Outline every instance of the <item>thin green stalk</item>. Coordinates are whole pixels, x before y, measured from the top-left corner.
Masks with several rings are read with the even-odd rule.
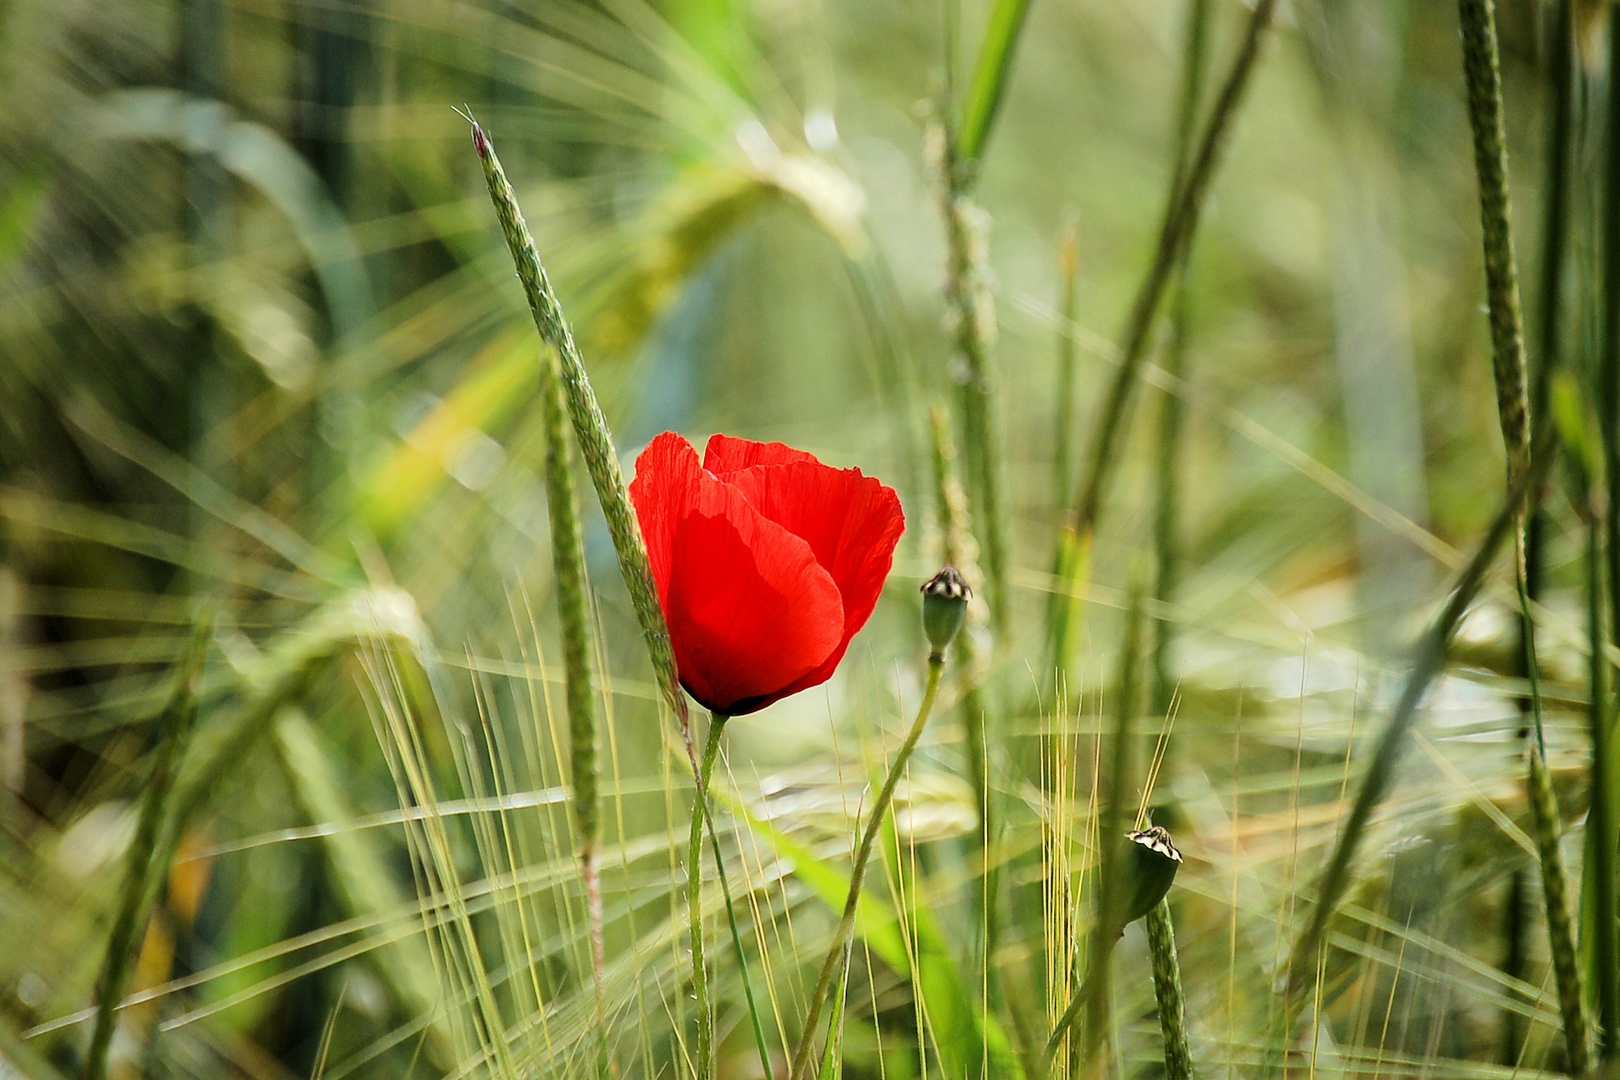
[[[1539,359],[1533,365],[1530,399],[1531,416],[1540,416],[1547,410],[1551,375],[1561,361],[1561,333],[1562,283],[1568,227],[1567,173],[1570,155],[1574,43],[1569,0],[1557,0],[1553,7],[1549,76],[1552,112],[1546,151],[1546,172],[1538,298],[1539,318]],[[1535,602],[1541,598],[1548,515],[1538,502],[1528,513],[1525,541],[1525,583],[1528,599]],[[1502,971],[1513,978],[1522,978],[1525,964],[1525,938],[1522,870],[1514,870],[1507,910],[1509,945]],[[1502,1018],[1502,1062],[1511,1064],[1517,1061],[1522,1025],[1517,1012],[1505,1008]],[[1521,655],[1533,656],[1533,644],[1523,641],[1534,630],[1527,620],[1520,619]],[[1521,710],[1529,712],[1532,704],[1526,697],[1520,701]],[[1594,817],[1602,817],[1594,801]],[[1603,700],[1594,692],[1593,702]],[[1600,640],[1595,655],[1601,655]],[[1521,738],[1529,729],[1521,727]]]
[[[1060,674],[1066,669],[1075,603],[1073,585],[1087,572],[1092,537],[1113,476],[1127,408],[1146,355],[1154,318],[1182,252],[1195,232],[1206,196],[1257,61],[1276,7],[1276,0],[1258,0],[1249,18],[1238,52],[1216,98],[1184,178],[1169,193],[1152,261],[1136,294],[1125,326],[1120,363],[1101,408],[1084,478],[1076,488],[1053,563],[1057,583],[1048,612],[1049,662]]]
[[[754,992],[737,916],[715,824],[712,806],[706,797],[703,804],[713,856],[722,891],[730,935],[738,966],[757,1050],[765,1077],[772,1076],[768,1043]],[[724,720],[711,713],[711,725],[722,724]]]
[[[987,267],[988,217],[972,202],[969,192],[995,123],[1012,68],[1017,43],[1028,11],[1030,0],[998,0],[990,14],[968,92],[960,129],[952,129],[950,118],[954,102],[947,100],[940,180],[948,246],[946,301],[957,361],[952,370],[960,385],[962,421],[969,468],[969,487],[975,506],[975,519],[982,536],[993,629],[998,644],[1007,638],[1010,616],[1007,531],[1003,517],[1000,426],[997,419],[994,366],[991,354],[995,336],[996,320]],[[948,68],[954,65],[954,28],[947,33]],[[947,20],[955,19],[953,7],[947,2]]]
[[[947,135],[940,170],[942,213],[945,220],[948,252],[945,291],[946,306],[954,356],[951,372],[957,382],[974,525],[981,538],[992,627],[997,642],[1004,640],[1010,617],[1006,527],[1003,517],[1000,469],[1000,433],[997,421],[992,348],[997,329],[987,261],[988,216],[966,195]]]
[[[714,1031],[704,955],[702,900],[702,853],[703,827],[706,817],[708,787],[717,757],[723,730],[728,717],[717,713],[712,716],[701,762],[695,777],[696,784],[690,829],[687,865],[688,885],[688,908],[694,1005],[697,1015],[697,1053],[693,1074],[701,1079],[712,1076],[714,1071],[713,1044]]]
[[[1620,19],[1610,13],[1607,175],[1603,233],[1604,267],[1604,352],[1600,363],[1599,392],[1603,453],[1608,492],[1606,530],[1610,633],[1620,636],[1620,502],[1620,405],[1620,103],[1620,68]],[[1597,896],[1596,944],[1608,957],[1599,961],[1599,1028],[1601,1053],[1606,1064],[1620,1057],[1620,947],[1615,940],[1615,922],[1620,906],[1616,896],[1616,846],[1620,839],[1620,810],[1616,806],[1617,794],[1610,789],[1612,762],[1605,762],[1601,772],[1594,763],[1594,806],[1602,808],[1599,839],[1595,846],[1594,877]],[[1612,734],[1617,716],[1613,699],[1599,730]]]
[[[566,710],[568,715],[575,824],[582,878],[585,885],[597,1029],[599,1068],[604,1075],[609,1072],[602,897],[598,863],[599,811],[596,721],[590,674],[590,631],[587,613],[587,568],[573,480],[561,371],[556,350],[548,346],[541,348],[540,393],[545,433],[545,472],[556,592],[563,644]]]
[[[680,688],[671,643],[636,516],[631,507],[610,430],[595,395],[575,340],[541,263],[534,241],[493,147],[482,127],[467,115],[495,210],[541,339],[557,351],[570,419],[614,544],[620,566],[666,704],[677,719],[686,742],[689,757],[693,756],[686,703]]]
[[[1561,852],[1561,816],[1546,764],[1542,706],[1529,597],[1524,567],[1521,529],[1517,579],[1523,633],[1522,639],[1534,730],[1528,746],[1528,795],[1541,871],[1546,916],[1570,1075],[1583,1078],[1590,1068],[1590,1030],[1578,962],[1567,875]]]
[[[1571,158],[1575,43],[1571,12],[1571,0],[1555,0],[1549,74],[1552,109],[1548,132],[1538,295],[1539,357],[1533,366],[1530,406],[1534,416],[1547,407],[1551,376],[1560,364],[1562,349],[1563,270],[1568,249],[1569,213],[1569,166]],[[1531,550],[1531,596],[1535,599],[1540,561],[1534,544]]]
[[[974,925],[978,934],[982,931],[986,969],[993,951],[997,919],[993,916],[998,885],[990,852],[994,830],[989,761],[990,749],[985,730],[986,705],[980,679],[976,642],[971,632],[957,637],[954,662],[963,687],[959,709],[963,727],[964,751],[978,815],[977,839],[981,888],[975,898]],[[936,406],[929,415],[936,505],[942,542],[941,562],[968,573],[971,560],[966,549],[968,508],[956,475],[955,452],[944,407]]]
[[[105,1080],[108,1054],[116,1026],[118,1006],[123,997],[131,966],[166,868],[168,845],[163,842],[170,794],[197,711],[199,682],[211,633],[211,621],[205,617],[197,624],[187,656],[177,672],[174,689],[159,718],[151,768],[142,791],[136,827],[127,853],[125,875],[118,910],[109,938],[97,989],[97,1010],[84,1073],[85,1080]]]
[[[1485,272],[1500,425],[1507,453],[1510,486],[1529,467],[1530,449],[1527,369],[1513,239],[1502,92],[1493,0],[1459,0],[1463,63],[1478,182]],[[1559,847],[1560,819],[1545,765],[1545,749],[1525,553],[1525,513],[1522,507],[1514,528],[1515,572],[1520,603],[1520,624],[1524,669],[1528,675],[1535,736],[1529,751],[1529,797],[1541,868],[1548,930],[1570,1068],[1575,1075],[1584,1075],[1588,1062],[1588,1024],[1568,900],[1569,889]],[[1537,502],[1532,490],[1528,502]]]
[[[1157,1007],[1164,1044],[1164,1056],[1167,1080],[1191,1080],[1192,1066],[1178,956],[1175,942],[1173,920],[1168,900],[1164,899],[1145,916],[1144,922],[1151,961]]]
[[[1178,461],[1183,425],[1183,402],[1178,394],[1162,395],[1157,462],[1158,497],[1155,518],[1156,565],[1154,598],[1162,608],[1171,602],[1177,587],[1180,554],[1179,531],[1180,491]],[[1172,186],[1179,189],[1195,135],[1198,104],[1207,62],[1207,43],[1210,0],[1192,0],[1187,16],[1185,56],[1176,135],[1177,155],[1176,175]],[[1171,312],[1171,335],[1166,356],[1166,369],[1174,379],[1186,380],[1187,346],[1191,315],[1188,282],[1191,243],[1184,245],[1177,270]],[[1162,617],[1155,622],[1153,713],[1163,717],[1169,709],[1175,683],[1169,667],[1175,627],[1171,620]]]
[[[990,14],[966,100],[957,145],[958,158],[966,169],[976,170],[999,112],[1009,80],[1016,48],[1030,5],[1030,0],[998,0]]]
[[[1590,973],[1599,992],[1598,1050],[1606,1058],[1613,1057],[1614,1029],[1604,1011],[1605,970],[1599,965],[1614,962],[1614,890],[1604,888],[1603,882],[1612,882],[1615,872],[1615,849],[1602,838],[1616,836],[1614,793],[1609,782],[1614,772],[1613,709],[1605,647],[1608,642],[1603,591],[1603,525],[1596,513],[1587,514],[1586,570],[1588,599],[1589,687],[1588,721],[1591,750],[1587,858],[1591,860],[1584,876],[1591,895],[1582,899],[1591,923],[1589,931],[1592,944]]]
[[[936,650],[929,656],[926,687],[916,717],[902,745],[891,763],[888,773],[868,816],[852,867],[845,906],[809,1000],[804,1024],[788,1075],[791,1080],[807,1080],[823,1004],[847,955],[846,946],[852,939],[859,901],[870,857],[890,807],[894,791],[924,730],[937,697],[944,666],[944,651]]]
[[[1053,506],[1062,506],[1072,483],[1072,445],[1077,347],[1071,328],[1075,323],[1077,313],[1078,275],[1078,221],[1072,217],[1064,223],[1059,236],[1059,265],[1062,282],[1061,320],[1057,335],[1057,374],[1055,423],[1052,440],[1054,489]]]
[[[1064,1037],[1078,1016],[1081,1010],[1091,999],[1093,995],[1092,985],[1099,973],[1094,970],[1089,970],[1057,1021],[1045,1047],[1045,1058],[1048,1069],[1056,1058]]]
[[[1472,603],[1504,543],[1515,533],[1528,492],[1545,477],[1556,455],[1556,441],[1546,431],[1538,440],[1529,469],[1513,484],[1498,512],[1453,586],[1446,603],[1416,645],[1408,678],[1386,725],[1314,891],[1316,900],[1311,918],[1292,946],[1283,989],[1289,1027],[1316,970],[1316,955],[1325,938],[1326,929],[1348,885],[1351,865],[1372,813],[1388,791],[1419,708],[1430,684],[1442,669],[1457,625]]]

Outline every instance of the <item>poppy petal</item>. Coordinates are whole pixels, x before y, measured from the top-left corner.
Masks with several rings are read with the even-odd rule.
[[[781,465],[796,462],[819,463],[813,455],[778,442],[763,443],[716,433],[709,440],[704,451],[703,468],[723,480],[740,471],[751,467]]]
[[[666,612],[672,548],[676,531],[697,497],[699,480],[703,471],[694,448],[678,434],[666,431],[654,438],[637,457],[634,478],[628,487],[646,545],[651,570]]]
[[[732,475],[730,481],[762,515],[805,541],[838,587],[843,605],[844,627],[839,646],[820,667],[795,683],[794,690],[808,688],[828,679],[840,661],[849,642],[870,617],[892,564],[893,551],[904,528],[904,516],[896,492],[856,469],[838,470],[813,461],[749,468]]]
[[[806,542],[761,515],[736,488],[706,476],[699,482],[698,495],[673,536],[665,607],[682,682],[695,699],[711,709],[733,715],[756,710],[786,694],[791,687],[841,649],[845,617],[838,588]]]

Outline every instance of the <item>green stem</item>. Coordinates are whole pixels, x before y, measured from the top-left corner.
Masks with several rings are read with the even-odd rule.
[[[1152,262],[1136,294],[1126,324],[1119,365],[1102,406],[1083,481],[1076,489],[1054,563],[1058,582],[1048,614],[1049,659],[1061,674],[1067,667],[1070,628],[1075,603],[1071,586],[1087,568],[1091,539],[1112,479],[1130,397],[1144,361],[1156,312],[1183,251],[1197,227],[1204,201],[1256,64],[1276,7],[1276,0],[1257,0],[1237,55],[1217,97],[1184,177],[1169,194]]]
[[[1164,1055],[1167,1080],[1191,1080],[1192,1064],[1185,1019],[1184,1000],[1170,904],[1165,898],[1145,916],[1144,923],[1148,942],[1159,1018],[1164,1044]]]
[[[730,935],[736,957],[752,1028],[764,1076],[769,1077],[772,1073],[768,1043],[752,986],[751,979],[725,863],[722,857],[712,806],[706,797],[703,801],[709,836],[718,878],[721,884]],[[711,724],[716,727],[725,722],[721,716],[711,713]]]
[[[810,998],[804,1024],[789,1073],[790,1080],[806,1080],[823,1005],[840,967],[847,959],[846,946],[851,942],[868,863],[891,804],[894,791],[924,730],[937,697],[944,665],[943,653],[935,652],[929,656],[926,687],[916,717],[900,749],[891,763],[888,773],[869,814],[853,863],[845,906]]]
[[[977,932],[982,930],[984,970],[988,970],[995,945],[997,896],[1000,888],[990,847],[995,834],[991,793],[989,750],[985,724],[986,701],[979,683],[978,657],[974,635],[964,632],[955,639],[954,663],[963,687],[958,709],[963,728],[964,751],[978,815],[977,841],[981,887],[974,899],[973,922]],[[965,548],[967,509],[955,469],[955,454],[945,410],[937,405],[931,412],[931,440],[936,503],[942,540],[942,563],[969,572]]]
[[[167,807],[181,757],[197,712],[199,682],[212,625],[206,617],[198,622],[187,657],[178,671],[174,689],[158,721],[156,742],[150,773],[143,788],[136,827],[128,851],[120,904],[109,939],[97,990],[97,1010],[84,1073],[85,1080],[104,1080],[111,1041],[116,1027],[118,1005],[122,999],[137,946],[158,893],[169,847],[163,837]]]
[[[1620,68],[1620,19],[1610,12],[1609,89],[1606,203],[1604,214],[1604,352],[1600,364],[1599,392],[1603,451],[1608,491],[1606,530],[1610,633],[1620,635],[1620,501],[1620,426],[1620,103]],[[1616,896],[1615,848],[1620,839],[1620,821],[1609,771],[1599,772],[1595,768],[1593,782],[1603,786],[1593,794],[1603,796],[1594,805],[1604,809],[1594,863],[1597,903],[1595,943],[1600,951],[1598,985],[1601,1051],[1606,1064],[1620,1055],[1620,944],[1616,943],[1614,927],[1620,903]],[[1606,733],[1614,732],[1616,703],[1612,700],[1600,726]],[[1614,767],[1606,760],[1605,771]]]
[[[696,787],[690,827],[687,867],[688,877],[688,908],[694,1000],[697,1017],[697,1054],[694,1073],[701,1080],[713,1075],[713,1017],[709,999],[704,953],[702,899],[702,853],[703,827],[706,817],[708,787],[716,761],[724,725],[729,718],[721,714],[713,714],[701,762],[695,777]]]
[[[1552,113],[1546,151],[1545,200],[1543,211],[1539,290],[1537,300],[1539,319],[1539,362],[1535,363],[1531,391],[1532,416],[1547,408],[1551,376],[1561,361],[1561,323],[1563,270],[1568,246],[1569,163],[1572,137],[1574,42],[1570,0],[1557,0],[1554,6],[1549,77],[1552,100]],[[1539,560],[1532,545],[1530,557],[1532,599],[1537,596]]]
[[[1569,887],[1561,850],[1561,817],[1546,765],[1542,705],[1523,549],[1522,526],[1518,537],[1517,580],[1524,654],[1533,722],[1533,735],[1528,748],[1528,793],[1540,865],[1550,945],[1570,1072],[1572,1076],[1585,1077],[1590,1065],[1590,1033],[1569,900]]]
[[[1176,394],[1164,394],[1161,405],[1157,462],[1158,498],[1155,517],[1155,549],[1157,561],[1153,596],[1162,608],[1172,601],[1177,585],[1179,557],[1178,515],[1180,498],[1178,459],[1182,436],[1182,398]],[[1176,138],[1177,164],[1173,186],[1179,188],[1191,152],[1196,126],[1197,110],[1206,64],[1210,0],[1192,0],[1187,18],[1185,56]],[[1190,317],[1188,270],[1192,245],[1185,244],[1176,273],[1171,312],[1172,326],[1165,367],[1175,379],[1185,380]],[[1175,683],[1169,667],[1175,626],[1170,619],[1162,617],[1155,622],[1153,714],[1163,717],[1168,711]]]
[[[1511,219],[1502,95],[1493,0],[1459,0],[1463,61],[1479,191],[1482,240],[1499,420],[1507,450],[1510,481],[1526,467],[1530,446],[1526,360]]]
[[[1099,973],[1097,970],[1089,970],[1055,1024],[1045,1048],[1045,1060],[1048,1067],[1055,1061],[1064,1037],[1078,1016],[1080,1011],[1093,996],[1093,985]]]
[[[1561,362],[1561,333],[1562,284],[1568,226],[1568,171],[1571,135],[1574,40],[1569,0],[1557,0],[1553,6],[1549,74],[1552,114],[1548,135],[1539,286],[1539,361],[1533,364],[1530,404],[1532,417],[1542,415],[1548,407],[1552,372]],[[1530,601],[1541,598],[1549,516],[1538,501],[1527,517],[1525,544],[1525,588]],[[1506,912],[1509,944],[1503,973],[1522,980],[1525,966],[1523,884],[1523,871],[1515,869]],[[1505,1008],[1502,1018],[1502,1062],[1517,1062],[1523,1025],[1517,1012]],[[1593,640],[1594,656],[1602,657],[1601,609]],[[1593,819],[1602,820],[1597,790],[1594,786]],[[1521,640],[1534,631],[1526,619],[1520,619]],[[1588,532],[1594,545],[1600,537],[1595,522],[1588,522]],[[1521,698],[1521,711],[1530,711],[1531,701]],[[1593,703],[1605,701],[1594,685]],[[1594,726],[1594,757],[1599,727]],[[1593,667],[1601,679],[1601,662]]]
[[[1459,0],[1463,63],[1478,182],[1483,251],[1500,425],[1507,453],[1510,485],[1529,467],[1530,449],[1527,369],[1512,228],[1502,90],[1493,0]],[[1545,749],[1525,556],[1524,508],[1514,524],[1515,572],[1520,604],[1520,626],[1524,666],[1529,682],[1535,736],[1530,750],[1529,795],[1540,860],[1550,948],[1558,989],[1569,1064],[1575,1075],[1584,1075],[1588,1062],[1588,1025],[1568,901],[1569,889],[1559,847],[1560,817],[1545,766]],[[1537,501],[1533,490],[1527,494],[1531,506]]]
[[[1616,854],[1611,842],[1616,833],[1613,780],[1613,706],[1609,684],[1609,663],[1604,653],[1607,638],[1604,620],[1602,526],[1594,515],[1588,521],[1587,555],[1590,693],[1588,715],[1591,749],[1590,781],[1591,791],[1588,828],[1592,835],[1586,849],[1591,860],[1587,876],[1592,891],[1591,908],[1592,971],[1599,994],[1599,1050],[1606,1059],[1614,1056],[1615,1022],[1610,1014],[1615,972],[1603,964],[1616,964],[1614,875]]]
[[[948,252],[945,294],[955,356],[953,375],[958,383],[969,492],[973,505],[973,524],[981,537],[992,626],[998,642],[1004,639],[1010,621],[1006,530],[1003,518],[1000,469],[1000,434],[995,411],[995,380],[991,350],[997,328],[987,264],[987,217],[964,192],[948,142],[942,172],[942,210],[946,226]]]
[[[573,480],[561,371],[555,348],[541,349],[540,388],[545,440],[545,469],[554,575],[564,654],[566,711],[568,715],[575,824],[582,878],[585,884],[593,982],[595,992],[599,1066],[604,1075],[609,1071],[607,1048],[604,933],[600,879],[598,869],[599,809],[596,723],[590,672],[590,633],[586,601],[587,579],[583,540]]]
[[[686,703],[680,688],[668,628],[662,612],[637,518],[632,510],[609,427],[596,398],[575,340],[538,256],[536,246],[491,142],[480,125],[469,116],[474,144],[482,164],[489,192],[541,339],[557,351],[569,415],[614,545],[620,566],[665,702],[679,722],[689,757],[693,756]]]

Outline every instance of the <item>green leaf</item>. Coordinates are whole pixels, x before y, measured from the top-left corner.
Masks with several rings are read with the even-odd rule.
[[[911,976],[923,1004],[934,1043],[948,1077],[979,1076],[981,1063],[989,1062],[989,1075],[1017,1080],[1024,1075],[1001,1024],[978,1008],[933,916],[925,905],[914,904],[907,913],[912,935],[911,948],[894,906],[869,887],[861,892],[855,930],[871,951],[902,976]],[[780,855],[793,861],[794,873],[837,913],[843,909],[849,886],[848,870],[823,860],[768,821],[757,817],[726,791],[714,795]],[[885,858],[892,859],[892,837],[884,844]],[[833,1031],[838,1030],[840,1012],[834,1014]],[[915,972],[910,959],[916,954]]]
[[[1016,44],[1030,5],[1030,0],[998,0],[989,18],[963,112],[963,120],[957,143],[959,158],[965,162],[975,162],[982,153],[999,110],[1009,76]]]

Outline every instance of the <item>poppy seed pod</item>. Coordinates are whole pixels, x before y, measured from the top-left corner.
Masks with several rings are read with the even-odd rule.
[[[1147,829],[1127,833],[1129,853],[1127,864],[1130,888],[1120,928],[1146,915],[1166,896],[1182,863],[1182,856],[1172,843],[1169,833],[1162,827],[1154,826]]]
[[[925,633],[935,656],[940,656],[955,637],[963,624],[971,591],[955,567],[947,566],[923,584],[923,621]]]

